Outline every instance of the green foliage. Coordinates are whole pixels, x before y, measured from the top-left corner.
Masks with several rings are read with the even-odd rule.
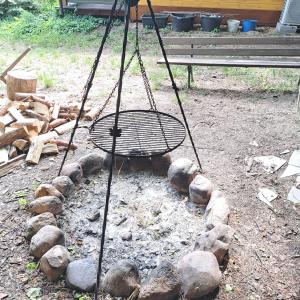
[[[29,299],[32,300],[40,300],[41,298],[42,291],[41,288],[30,288],[27,292],[26,294]]]
[[[25,198],[19,198],[18,201],[19,206],[22,210],[23,209],[27,206],[28,202],[29,201]]]
[[[43,87],[47,89],[53,87],[54,85],[54,80],[51,74],[50,73],[42,72],[39,74],[38,75],[38,79],[43,83]]]
[[[31,271],[35,271],[37,268],[37,264],[34,262],[31,262],[27,263],[25,267],[27,269],[25,270]]]
[[[23,12],[27,10],[28,11],[32,11],[37,9],[36,4],[31,0],[0,0],[0,17],[4,18],[18,16]]]
[[[83,294],[76,292],[74,295],[74,299],[79,300],[91,300],[92,298],[87,294]]]

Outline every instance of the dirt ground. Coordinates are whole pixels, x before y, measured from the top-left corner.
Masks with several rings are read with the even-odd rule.
[[[223,276],[219,292],[215,299],[299,299],[300,266],[299,209],[287,200],[288,191],[295,182],[294,176],[284,180],[277,179],[284,168],[273,174],[268,174],[257,164],[248,173],[245,164],[245,158],[250,156],[273,155],[288,159],[291,152],[299,148],[300,132],[299,114],[295,110],[296,88],[294,93],[273,93],[251,87],[244,83],[233,78],[225,76],[220,69],[199,68],[195,77],[195,86],[191,91],[183,91],[184,106],[206,176],[212,180],[218,188],[224,192],[229,201],[231,208],[230,224],[236,231],[234,240],[231,246],[229,262]],[[28,289],[34,287],[42,288],[43,294],[42,299],[73,299],[73,295],[65,286],[64,279],[54,284],[48,283],[38,271],[29,271],[25,264],[34,261],[28,254],[28,242],[24,239],[25,224],[30,215],[17,203],[20,192],[31,201],[33,192],[39,183],[51,181],[57,173],[63,153],[56,157],[43,158],[38,166],[25,166],[0,179],[1,188],[0,209],[0,293],[8,294],[8,299],[25,300]],[[48,90],[40,90],[63,102],[67,100],[79,100],[79,96],[88,72],[88,66],[76,67],[72,65],[65,73],[58,72],[56,84]],[[147,102],[142,87],[142,80],[134,73],[127,75],[125,83],[122,108],[147,108]],[[154,93],[159,109],[180,118],[180,112],[168,80],[161,80],[159,87]],[[102,103],[115,78],[108,72],[104,78],[96,80],[90,99],[90,103]],[[75,153],[71,153],[67,160],[71,161],[93,150],[92,144],[86,137],[86,130],[81,128],[75,138],[80,147]],[[274,187],[279,196],[273,203],[274,210],[270,210],[267,205],[256,198],[259,187]],[[67,242],[75,257],[82,257],[85,249],[78,240],[75,233],[67,229]],[[172,153],[173,158],[189,157],[196,161],[187,138],[184,145]],[[70,216],[71,207],[79,201],[83,206],[91,204],[78,196],[65,205],[69,210],[58,220],[62,226],[66,226],[63,221]],[[113,111],[114,102],[107,108],[106,113]],[[280,155],[286,149],[291,150],[289,154]],[[46,66],[41,57],[40,62],[41,68]],[[179,80],[179,87],[183,86],[185,80]],[[252,141],[257,141],[258,146],[249,145]],[[111,54],[106,52],[106,59]],[[232,289],[228,291],[228,284]],[[84,185],[83,189],[89,188]],[[80,190],[79,195],[84,192]]]

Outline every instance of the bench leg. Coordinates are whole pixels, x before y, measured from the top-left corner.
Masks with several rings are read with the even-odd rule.
[[[299,76],[298,85],[298,92],[297,107],[297,112],[299,112],[300,110],[300,78]]]
[[[193,72],[192,67],[190,64],[188,67],[187,65],[188,73],[188,88],[191,88],[191,82],[194,82]]]

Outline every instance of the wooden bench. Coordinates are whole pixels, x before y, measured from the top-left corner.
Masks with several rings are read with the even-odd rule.
[[[188,88],[194,80],[192,66],[214,66],[237,67],[250,67],[273,68],[300,68],[300,37],[280,36],[282,37],[198,37],[166,37],[162,39],[165,45],[169,63],[172,65],[182,65],[187,66],[188,76]],[[298,89],[299,87],[298,102],[298,109],[300,100],[300,78],[299,76]],[[157,64],[165,64],[165,61],[162,57]]]

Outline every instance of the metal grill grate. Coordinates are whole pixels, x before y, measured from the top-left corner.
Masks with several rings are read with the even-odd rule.
[[[130,110],[126,111],[120,111],[119,116],[118,129],[122,130],[117,138],[115,155],[130,157],[147,157],[164,154],[173,150],[182,144],[185,138],[186,134],[184,125],[179,120],[172,116],[161,112],[145,110]],[[111,114],[95,121],[90,128],[90,135],[92,140],[95,145],[106,152],[111,153],[113,138],[113,134],[112,133],[115,122],[115,114]]]

